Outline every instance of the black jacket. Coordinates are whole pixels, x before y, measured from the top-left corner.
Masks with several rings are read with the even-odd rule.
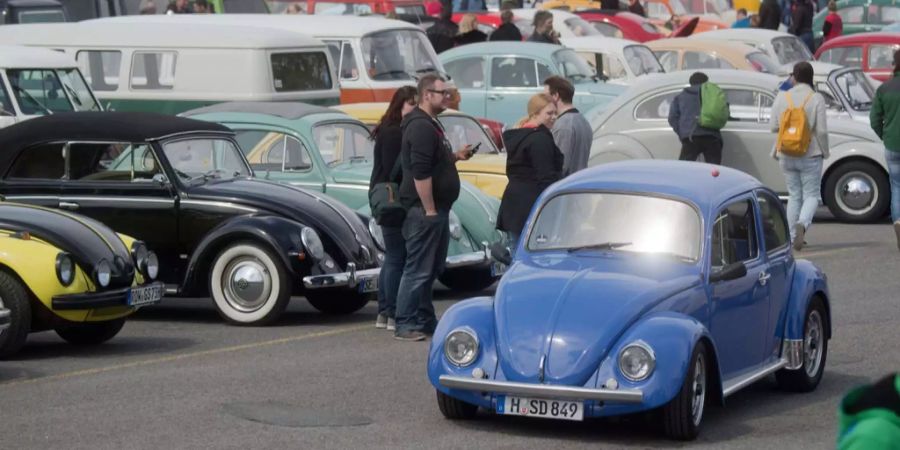
[[[523,231],[527,218],[538,196],[551,184],[561,179],[564,157],[555,144],[550,130],[542,125],[536,128],[522,128],[507,130],[503,135],[507,150],[507,176],[509,181],[502,197],[501,204],[498,214],[497,228],[504,231],[519,233]]]
[[[460,190],[460,180],[455,164],[455,158],[442,126],[438,122],[418,107],[403,118],[401,125],[402,134],[401,147],[401,162],[403,178],[400,187],[401,202],[407,208],[422,205],[413,181],[432,178],[432,192],[436,208],[440,210],[449,210],[458,197]]]
[[[454,42],[456,46],[475,43],[484,42],[487,40],[487,35],[479,30],[476,29],[466,33],[460,34],[454,37]]]
[[[800,36],[803,34],[812,32],[812,22],[814,14],[812,4],[807,0],[794,1],[791,12],[792,16],[791,26],[789,28],[790,33],[796,36]]]
[[[488,39],[490,41],[522,41],[522,35],[517,26],[512,23],[503,23],[493,32],[491,34]]]
[[[780,24],[781,18],[781,9],[777,0],[764,0],[760,6],[759,13],[760,24],[759,27],[764,29],[777,30]]]
[[[389,179],[400,152],[402,135],[400,125],[390,125],[380,129],[375,140],[374,149],[373,168],[370,181],[370,191],[376,184],[391,181],[397,182],[400,178],[399,174],[393,181]]]
[[[458,33],[458,25],[451,21],[441,19],[436,22],[426,30],[426,34],[436,53],[440,53],[454,47],[454,38]]]

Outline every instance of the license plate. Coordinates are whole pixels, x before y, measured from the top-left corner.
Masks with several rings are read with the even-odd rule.
[[[156,303],[160,301],[162,297],[162,286],[146,286],[144,287],[132,288],[129,292],[128,301],[128,305],[136,307]]]
[[[505,264],[498,262],[494,261],[491,265],[491,272],[493,277],[502,276],[506,272],[507,268]]]
[[[497,414],[509,415],[527,416],[568,420],[579,421],[583,420],[584,407],[583,402],[541,399],[510,396],[498,396],[497,403]]]
[[[362,280],[361,280],[358,286],[359,293],[365,293],[376,292],[378,289],[378,277],[374,277]]]

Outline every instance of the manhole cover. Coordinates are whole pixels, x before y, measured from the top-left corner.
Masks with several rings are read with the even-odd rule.
[[[341,412],[318,410],[277,402],[239,402],[224,404],[225,411],[234,416],[250,421],[279,426],[299,428],[310,427],[334,427],[361,426],[371,424],[372,420],[368,417],[348,414]]]

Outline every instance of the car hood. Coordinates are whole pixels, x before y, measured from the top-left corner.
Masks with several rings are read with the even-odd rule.
[[[364,263],[364,267],[371,266],[374,261],[367,261],[359,245],[365,245],[371,252],[376,248],[369,235],[367,226],[354,211],[327,195],[313,192],[286,184],[250,178],[238,178],[229,180],[208,183],[190,188],[188,192],[190,199],[216,201],[224,201],[254,208],[264,212],[283,216],[314,228],[320,235],[324,233],[341,249],[344,255],[332,255],[359,264]]]
[[[633,255],[624,258],[565,256],[546,256],[518,261],[505,276],[497,291],[494,309],[500,366],[508,381],[539,382],[580,386],[586,383],[621,335],[640,317],[666,298],[701,282],[696,267],[670,262],[655,262]],[[542,358],[544,370],[541,375]]]
[[[134,267],[129,249],[115,232],[101,223],[86,217],[57,210],[28,205],[0,202],[0,229],[16,232],[27,232],[32,236],[48,243],[62,251],[70,254],[74,261],[92,280],[97,266],[101,260],[106,260],[111,266],[111,279],[108,288],[128,287],[132,284],[134,276]]]

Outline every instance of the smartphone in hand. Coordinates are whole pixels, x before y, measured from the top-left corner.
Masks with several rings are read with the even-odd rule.
[[[473,155],[478,152],[479,149],[482,144],[483,143],[479,142],[473,148],[472,146],[471,152]]]

